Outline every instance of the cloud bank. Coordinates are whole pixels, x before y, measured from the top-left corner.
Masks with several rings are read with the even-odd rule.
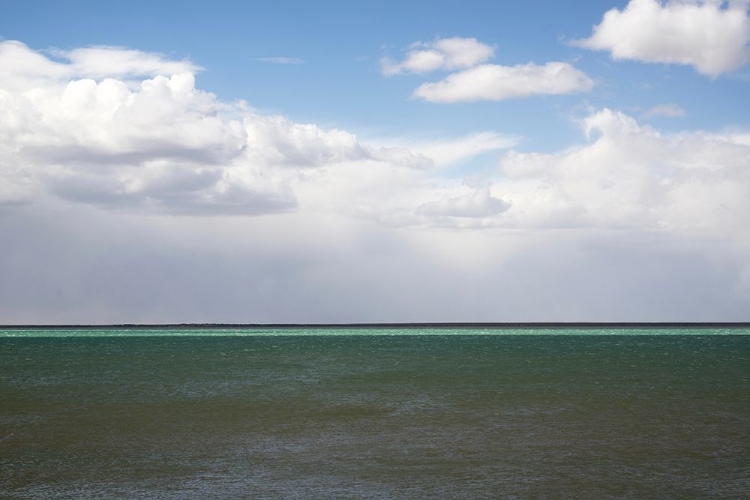
[[[600,24],[595,26],[589,38],[572,41],[573,45],[593,50],[607,50],[615,60],[632,60],[650,63],[679,64],[693,66],[699,73],[715,77],[736,69],[750,62],[750,19],[747,2],[705,1],[671,1],[664,3],[657,0],[631,0],[623,10],[614,8],[606,12]]]
[[[76,62],[75,57],[33,50],[18,42],[1,42],[0,75],[0,323],[175,321],[297,322],[378,321],[746,320],[750,297],[750,133],[745,129],[667,133],[614,109],[594,109],[579,120],[581,139],[556,152],[525,150],[521,136],[481,130],[457,137],[364,139],[351,132],[260,113],[244,102],[225,102],[196,86],[194,63],[126,49],[98,48],[123,65],[106,75],[106,63]],[[492,65],[481,63],[470,68],[444,69],[459,74]],[[550,64],[528,67],[541,73]]]

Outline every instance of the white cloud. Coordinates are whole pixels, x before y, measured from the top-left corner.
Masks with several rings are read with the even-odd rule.
[[[511,205],[499,198],[491,196],[489,187],[485,186],[465,195],[451,198],[445,197],[438,201],[428,202],[421,205],[417,208],[416,213],[420,215],[424,215],[434,217],[454,217],[481,218],[494,216],[507,210]]]
[[[115,47],[97,47],[79,48],[67,51],[59,50],[50,51],[57,60],[52,59],[18,41],[9,40],[0,42],[0,89],[16,91],[42,86],[48,86],[54,82],[63,84],[73,79],[88,78],[100,79],[106,77],[121,78],[148,77],[198,72],[201,68],[187,60],[176,61],[167,59],[162,55]]]
[[[631,0],[623,10],[614,8],[605,13],[601,23],[595,27],[590,38],[573,41],[574,45],[589,49],[610,51],[612,57],[617,60],[632,60],[655,63],[691,65],[700,73],[714,77],[733,70],[750,62],[750,18],[747,11],[747,2],[725,2],[720,0],[704,1],[671,1],[665,4],[657,0]]]
[[[543,65],[531,63],[508,66],[492,64],[482,64],[494,56],[494,48],[471,38],[445,38],[429,43],[416,42],[403,61],[397,63],[386,57],[381,60],[381,68],[384,75],[389,76],[407,73],[426,73],[438,70],[458,70],[440,81],[424,83],[413,92],[413,96],[432,102],[448,103],[487,100],[500,100],[540,94],[566,94],[591,90],[593,82],[588,76],[568,63],[560,62],[549,62]]]
[[[661,104],[653,107],[647,110],[643,116],[647,118],[655,116],[661,116],[670,118],[683,117],[687,115],[686,111],[680,106],[676,104],[670,103],[665,104]]]
[[[185,73],[194,73],[202,69],[188,60],[177,61],[167,59],[162,55],[117,47],[103,46],[86,47],[65,51],[54,51],[53,54],[58,57],[69,61],[68,66],[72,76],[96,78],[113,77],[127,77],[169,75]]]
[[[355,135],[340,129],[324,130],[313,124],[300,124],[279,116],[253,114],[245,116],[245,123],[248,136],[247,142],[248,156],[254,161],[269,165],[290,166],[295,168],[316,167],[344,162],[368,160],[383,161],[416,168],[422,168],[430,165],[432,160],[422,155],[414,153],[407,149],[382,146],[378,147],[360,143]]]
[[[748,208],[741,193],[750,191],[746,177],[750,141],[746,132],[714,133],[689,132],[666,136],[622,113],[606,110],[588,116],[581,124],[587,136],[597,136],[591,143],[552,154],[509,152],[501,158],[501,179],[482,174],[472,180],[451,177],[440,170],[483,154],[518,145],[518,138],[487,131],[453,139],[425,141],[403,139],[366,143],[347,131],[298,123],[283,117],[257,114],[242,103],[226,103],[197,88],[192,73],[158,76],[135,83],[107,77],[100,80],[47,75],[50,63],[64,74],[73,71],[27,48],[29,59],[7,59],[20,67],[2,66],[6,76],[0,89],[0,202],[6,206],[43,198],[47,194],[79,203],[144,210],[148,213],[234,213],[257,214],[289,211],[294,208],[379,220],[393,226],[430,225],[425,215],[483,219],[482,225],[517,227],[575,226],[604,228],[627,227],[666,231],[740,225],[737,217],[716,216],[726,210],[737,214]],[[543,67],[525,66],[522,75],[546,74]],[[442,99],[466,99],[470,94],[452,93]],[[4,42],[0,48],[18,49],[18,42]],[[489,186],[467,194],[466,186]],[[476,94],[485,98],[499,95],[486,91]],[[711,208],[695,208],[699,199]],[[675,115],[680,109],[664,106]],[[526,79],[526,92],[534,88]],[[561,71],[577,71],[564,65]]]
[[[143,80],[137,88],[114,78],[70,80],[63,85],[52,79],[20,92],[0,89],[0,138],[13,146],[3,157],[5,165],[0,174],[12,181],[21,178],[28,184],[70,200],[109,206],[145,207],[156,210],[196,212],[202,207],[209,211],[261,213],[288,209],[294,205],[294,197],[281,180],[252,167],[241,168],[247,147],[247,132],[242,116],[222,116],[232,110],[211,95],[194,88],[194,77],[189,72]],[[26,196],[34,196],[33,190],[27,190]]]
[[[432,42],[428,43],[417,42],[411,45],[411,49],[402,62],[396,62],[385,56],[381,61],[381,70],[384,75],[389,76],[407,73],[426,73],[438,70],[450,70],[471,67],[489,60],[494,54],[494,48],[478,41],[474,38],[466,38],[455,37],[451,38],[439,38]]]
[[[521,152],[514,150],[501,154],[499,171],[495,173],[473,169],[470,178],[455,177],[455,170],[443,171],[450,163],[436,164],[436,168],[424,170],[397,168],[382,162],[353,170],[345,161],[334,167],[315,170],[294,188],[305,209],[376,221],[390,227],[493,228],[520,230],[635,231],[653,232],[671,237],[722,238],[739,248],[750,248],[750,153],[748,134],[739,130],[713,133],[694,131],[666,134],[621,112],[605,109],[581,119],[581,130],[589,141],[554,153]],[[471,157],[472,144],[482,151],[495,151],[514,144],[488,134],[483,139],[480,135],[432,146],[413,141],[408,149],[419,152],[429,158],[441,158],[441,151],[454,151],[459,162]]]
[[[291,186],[300,170],[346,162],[385,162],[405,168],[423,168],[432,164],[431,159],[403,148],[373,146],[360,143],[355,135],[342,130],[324,130],[312,124],[300,124],[279,116],[258,115],[241,103],[226,103],[195,87],[195,77],[190,71],[136,81],[117,78],[146,72],[194,69],[192,63],[167,61],[160,56],[122,49],[77,49],[64,53],[67,63],[52,60],[18,42],[0,42],[0,152],[1,204],[17,203],[36,198],[47,192],[68,200],[105,206],[173,213],[235,213],[258,214],[290,210],[297,202]],[[99,79],[81,77],[77,75],[101,75]]]
[[[413,96],[432,102],[448,103],[487,100],[494,101],[543,94],[551,94],[556,95],[590,91],[594,82],[584,73],[567,63],[559,62],[550,62],[543,65],[538,65],[531,63],[513,66],[505,66],[486,64],[452,74],[440,82],[424,83],[414,91]]]
[[[306,170],[304,180],[293,185],[301,206],[304,210],[319,213],[329,213],[362,221],[372,221],[391,228],[405,228],[439,226],[470,227],[492,224],[491,219],[498,214],[493,200],[481,198],[482,191],[478,194],[473,207],[472,217],[428,215],[429,209],[422,213],[417,213],[419,206],[447,199],[460,198],[467,196],[466,183],[455,175],[453,167],[480,155],[508,148],[518,143],[518,139],[487,131],[453,139],[433,140],[387,140],[383,142],[398,145],[397,151],[408,151],[412,154],[430,161],[429,168],[413,168],[406,162],[401,163],[367,160],[354,164],[343,162],[322,169]],[[470,203],[470,195],[464,202]],[[464,212],[468,214],[470,210],[466,208]]]
[[[664,135],[654,128],[638,124],[636,120],[620,112],[605,109],[589,115],[581,123],[582,129],[593,142],[555,153],[523,153],[511,151],[502,157],[499,170],[505,181],[500,181],[512,206],[505,216],[507,222],[520,226],[596,227],[609,229],[628,228],[677,234],[682,233],[727,238],[742,246],[749,245],[750,223],[750,147],[741,134],[692,132]]]

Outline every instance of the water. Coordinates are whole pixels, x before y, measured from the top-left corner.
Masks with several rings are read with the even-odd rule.
[[[575,330],[303,330],[242,330],[221,332],[172,329],[168,331],[72,330],[0,331],[0,498],[415,498],[714,497],[750,497],[750,336],[746,330]]]

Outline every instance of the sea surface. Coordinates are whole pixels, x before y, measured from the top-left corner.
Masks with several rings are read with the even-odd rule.
[[[392,328],[138,329],[0,329],[0,498],[553,498],[750,498],[750,329],[598,329]]]

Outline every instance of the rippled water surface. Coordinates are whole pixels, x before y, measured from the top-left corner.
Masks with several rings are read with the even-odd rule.
[[[740,330],[588,331],[450,331],[338,330],[201,332],[173,330],[166,336],[122,330],[64,332],[49,330],[0,332],[0,498],[238,498],[333,498],[629,497],[633,498],[750,497],[750,335]]]

